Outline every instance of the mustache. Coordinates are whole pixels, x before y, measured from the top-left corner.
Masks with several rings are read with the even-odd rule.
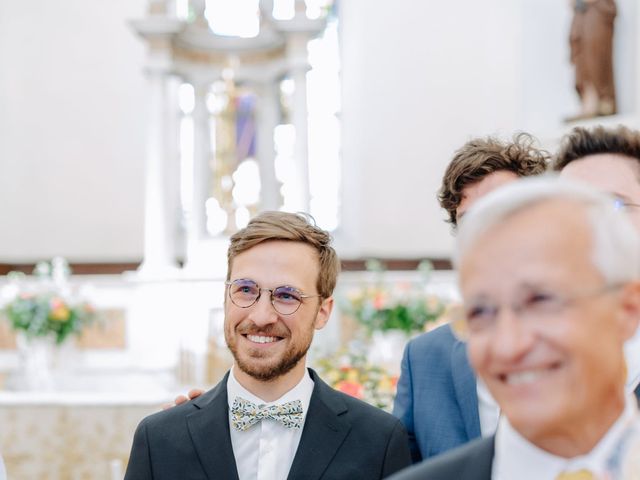
[[[275,337],[285,337],[289,336],[290,332],[286,327],[275,325],[271,325],[260,327],[251,322],[247,322],[239,325],[236,328],[237,333],[244,335],[259,335]]]

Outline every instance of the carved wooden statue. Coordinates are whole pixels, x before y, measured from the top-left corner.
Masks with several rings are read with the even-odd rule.
[[[603,115],[610,115],[616,113],[616,106],[612,56],[614,23],[616,12],[615,0],[572,0],[574,14],[570,32],[571,61],[575,68],[575,87],[580,97],[582,110],[578,118],[588,118]]]

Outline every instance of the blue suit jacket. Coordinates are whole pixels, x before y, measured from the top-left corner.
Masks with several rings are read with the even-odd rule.
[[[403,423],[408,432],[413,460],[415,462],[428,458],[463,444],[481,435],[475,376],[468,361],[465,344],[456,339],[447,324],[429,332],[421,335],[411,340],[405,349],[393,412]]]

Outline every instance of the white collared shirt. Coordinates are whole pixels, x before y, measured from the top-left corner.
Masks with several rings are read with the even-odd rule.
[[[485,384],[479,377],[477,377],[476,384],[478,403],[478,409],[481,433],[481,437],[487,437],[493,435],[497,428],[500,411],[497,403],[493,398]]]
[[[628,393],[633,392],[640,383],[640,328],[638,328],[634,336],[625,342],[624,349],[627,366],[627,378],[626,389]]]
[[[495,453],[492,466],[492,480],[554,480],[556,476],[563,472],[586,469],[592,472],[596,478],[610,478],[604,476],[607,468],[607,462],[612,456],[623,435],[631,425],[637,425],[640,420],[636,399],[629,396],[626,400],[624,411],[604,436],[588,454],[568,459],[551,454],[537,447],[523,437],[511,426],[506,417],[502,416],[499,422],[495,442]]]
[[[236,379],[232,368],[227,383],[227,390],[229,409],[229,421],[231,441],[238,473],[240,480],[286,480],[298,447],[314,387],[314,383],[307,372],[295,387],[278,399],[272,402],[266,402],[253,394],[240,385]],[[239,431],[234,428],[231,422],[231,408],[236,395],[259,405],[263,404],[268,406],[296,400],[301,400],[303,407],[303,422],[301,428],[287,428],[275,420],[267,419],[260,421],[244,431]]]

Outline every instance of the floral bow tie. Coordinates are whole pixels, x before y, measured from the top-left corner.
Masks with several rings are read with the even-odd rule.
[[[232,424],[236,430],[242,431],[246,430],[262,419],[269,418],[277,421],[287,428],[301,428],[303,417],[302,401],[297,400],[278,405],[257,405],[247,400],[240,397],[235,397],[231,410],[231,414]]]

